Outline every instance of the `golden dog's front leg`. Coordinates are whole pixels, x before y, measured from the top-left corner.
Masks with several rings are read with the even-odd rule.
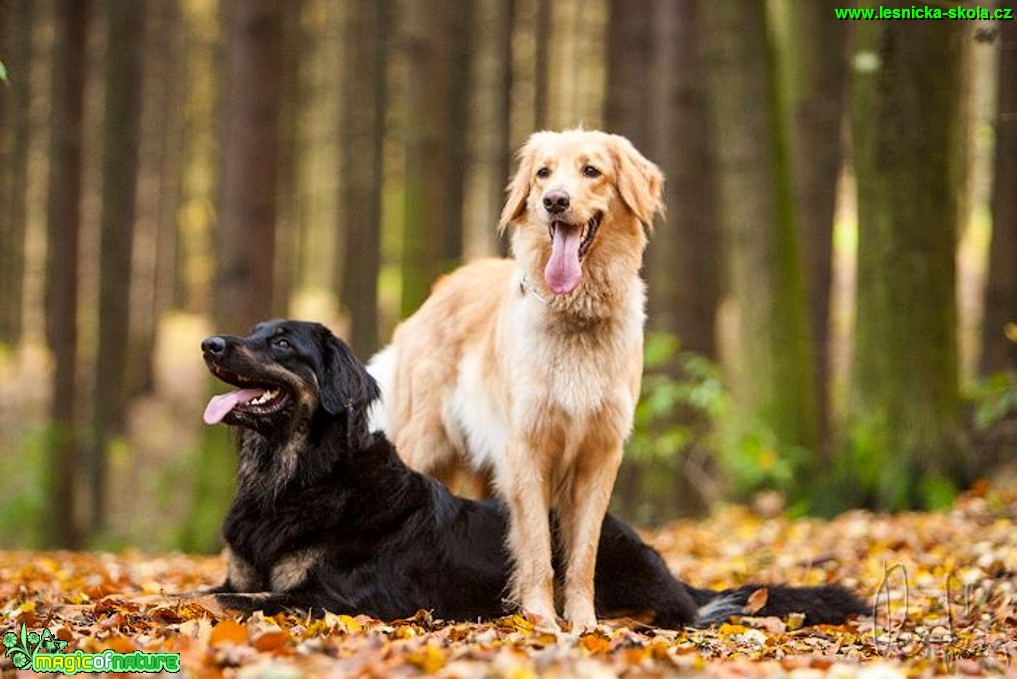
[[[556,626],[553,590],[553,568],[552,564],[548,493],[539,471],[535,469],[532,459],[515,462],[510,459],[505,471],[507,477],[497,478],[500,494],[506,498],[510,510],[508,541],[514,564],[511,582],[511,596],[524,612],[538,616],[542,624]]]
[[[561,499],[559,506],[562,545],[567,556],[564,583],[564,617],[572,622],[572,632],[580,632],[595,627],[597,623],[594,602],[594,574],[602,524],[608,505],[622,455],[621,443],[607,451],[599,450],[595,446],[586,447],[588,457],[578,462],[574,479],[569,490]]]

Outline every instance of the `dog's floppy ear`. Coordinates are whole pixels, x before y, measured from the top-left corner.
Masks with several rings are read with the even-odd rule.
[[[610,147],[617,172],[617,186],[621,198],[644,226],[648,233],[652,231],[654,214],[664,212],[662,193],[664,178],[659,168],[640,153],[627,138],[617,135],[611,135]]]
[[[541,133],[537,132],[530,136],[527,142],[520,150],[518,154],[519,161],[516,173],[509,183],[506,190],[507,198],[501,215],[499,228],[500,232],[504,232],[512,222],[525,212],[530,191],[537,143]]]
[[[355,411],[366,411],[367,406],[380,397],[380,390],[374,379],[370,376],[362,362],[355,356],[350,348],[322,325],[321,343],[322,347],[322,373],[319,377],[320,400],[323,408],[332,416],[351,409]]]

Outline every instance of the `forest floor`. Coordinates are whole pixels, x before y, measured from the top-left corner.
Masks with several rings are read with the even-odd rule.
[[[646,535],[682,578],[698,585],[722,587],[754,580],[808,585],[838,579],[870,599],[875,614],[838,626],[796,627],[795,620],[745,617],[712,629],[659,630],[632,619],[604,620],[596,631],[580,635],[542,631],[519,615],[479,624],[442,622],[422,611],[409,620],[391,621],[332,615],[314,621],[299,616],[241,617],[219,607],[211,597],[185,598],[179,594],[222,581],[226,569],[221,558],[169,554],[0,551],[0,629],[6,644],[31,631],[69,642],[64,651],[179,652],[183,675],[255,677],[349,676],[532,677],[664,677],[668,676],[919,677],[947,674],[1017,676],[1017,496],[983,490],[964,497],[948,512],[889,515],[852,511],[829,522],[811,519],[763,518],[741,507],[727,507],[703,521],[682,521]],[[0,660],[0,676],[33,676],[32,671],[14,671],[15,652]]]

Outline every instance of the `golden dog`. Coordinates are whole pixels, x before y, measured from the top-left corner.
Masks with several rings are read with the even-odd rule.
[[[535,132],[524,146],[500,221],[503,229],[510,228],[514,259],[471,262],[439,281],[423,306],[396,329],[392,344],[373,358],[369,367],[382,388],[383,410],[374,414],[374,423],[386,431],[409,466],[447,481],[461,464],[490,475],[495,491],[507,502],[510,512],[508,543],[514,562],[510,599],[553,626],[555,609],[550,510],[555,509],[565,568],[563,580],[564,616],[578,629],[595,626],[593,579],[599,535],[640,390],[645,292],[639,275],[646,236],[661,205],[662,173],[623,137],[596,131]]]

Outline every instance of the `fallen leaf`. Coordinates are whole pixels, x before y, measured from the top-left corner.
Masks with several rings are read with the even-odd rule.
[[[246,644],[248,636],[246,627],[232,620],[227,619],[219,622],[212,630],[209,640],[209,644],[214,647],[228,644],[239,645]]]

